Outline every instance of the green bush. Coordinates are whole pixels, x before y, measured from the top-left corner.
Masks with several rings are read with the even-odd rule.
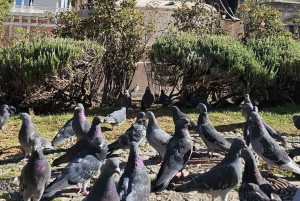
[[[269,72],[277,72],[272,86],[267,89],[267,93],[264,98],[264,102],[270,102],[275,101],[278,103],[283,103],[287,100],[291,100],[291,99],[295,102],[300,102],[300,95],[297,90],[300,82],[300,43],[296,41],[290,37],[282,36],[271,36],[258,39],[254,39],[250,40],[246,43],[247,47],[251,48],[255,52],[256,58],[265,69]]]
[[[19,107],[29,107],[33,108],[38,112],[50,112],[56,104],[63,105],[67,109],[76,101],[81,101],[91,103],[95,98],[96,91],[100,87],[93,84],[98,82],[97,80],[101,81],[101,76],[95,77],[96,75],[100,75],[103,71],[98,64],[104,52],[104,48],[89,41],[76,41],[72,39],[52,38],[44,38],[31,41],[26,41],[19,42],[12,46],[0,49],[0,67],[1,71],[0,80],[0,91],[6,96],[2,96],[2,102],[13,104]],[[96,77],[95,83],[90,81]]]
[[[210,93],[226,94],[229,97],[246,93],[257,93],[262,91],[257,88],[261,89],[271,85],[275,73],[271,73],[264,68],[256,61],[254,52],[249,49],[233,38],[227,36],[217,35],[206,35],[199,37],[195,35],[182,32],[166,34],[156,40],[153,45],[149,56],[154,68],[155,74],[162,85],[170,85],[179,88],[179,92],[171,95],[183,100],[193,98],[207,99]]]

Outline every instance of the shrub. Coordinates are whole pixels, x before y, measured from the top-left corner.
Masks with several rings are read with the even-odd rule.
[[[89,41],[76,41],[72,39],[52,38],[44,38],[42,39],[37,39],[31,42],[27,41],[19,42],[12,46],[4,48],[0,50],[1,69],[0,82],[0,91],[5,95],[1,97],[1,103],[9,103],[22,108],[33,108],[35,112],[41,113],[59,111],[72,107],[75,102],[82,102],[91,105],[93,101],[99,101],[96,95],[103,77],[102,75],[103,69],[100,67],[99,62],[104,52],[104,48]]]
[[[296,41],[290,37],[282,36],[271,36],[258,39],[254,39],[250,40],[246,43],[247,47],[251,48],[255,52],[257,60],[268,72],[276,72],[276,74],[273,85],[267,89],[267,92],[264,97],[262,104],[266,103],[275,102],[278,104],[282,104],[286,102],[284,101],[291,100],[294,102],[300,103],[300,95],[297,90],[300,83],[300,43]]]
[[[171,96],[178,96],[179,100],[184,100],[192,98],[199,98],[207,100],[209,93],[215,93],[222,94],[219,98],[223,97],[227,98],[237,95],[242,95],[245,93],[261,93],[263,89],[271,84],[274,77],[274,73],[265,69],[256,61],[254,53],[238,41],[231,37],[219,35],[205,35],[201,37],[182,32],[177,33],[171,33],[163,36],[155,41],[149,56],[154,68],[155,74],[162,85],[167,84],[178,88],[179,92],[175,94],[171,94]]]

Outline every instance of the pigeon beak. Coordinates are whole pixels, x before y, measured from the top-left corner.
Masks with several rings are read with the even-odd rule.
[[[74,109],[75,110],[79,109],[78,108],[77,105]]]
[[[121,175],[120,168],[116,168],[115,171],[115,173],[119,173],[117,174]]]

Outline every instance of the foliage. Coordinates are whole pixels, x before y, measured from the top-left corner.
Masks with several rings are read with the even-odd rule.
[[[104,88],[102,98],[102,105],[109,105],[115,102],[122,90],[127,89],[130,85],[136,69],[136,64],[142,57],[145,51],[145,46],[147,41],[154,31],[154,25],[152,22],[146,23],[141,15],[134,7],[137,3],[134,1],[122,1],[118,7],[112,1],[108,0],[102,1],[93,1],[93,4],[89,5],[91,8],[87,18],[78,18],[75,13],[71,12],[61,13],[59,17],[63,23],[63,26],[59,27],[56,32],[56,35],[72,37],[78,39],[83,39],[87,38],[95,41],[104,46],[106,50],[101,63],[103,66],[104,72]]]
[[[2,61],[0,65],[1,71],[0,82],[1,92],[5,95],[1,97],[3,103],[9,103],[19,107],[33,108],[37,112],[52,112],[59,108],[68,109],[74,102],[80,101],[89,104],[96,100],[96,95],[100,85],[102,77],[103,69],[99,67],[99,62],[104,51],[103,47],[88,41],[76,41],[71,39],[51,38],[44,38],[31,41],[26,40],[19,42],[12,46],[0,49],[0,60]],[[100,82],[94,81],[95,77]]]
[[[289,33],[282,29],[282,24],[280,19],[282,15],[282,13],[273,7],[266,4],[266,2],[258,2],[250,0],[246,0],[245,2],[240,4],[237,14],[244,26],[244,31],[241,38],[245,41],[256,38],[256,39],[264,37],[271,35],[286,35]]]
[[[12,0],[0,0],[0,14],[1,12],[0,17],[0,41],[2,41],[0,44],[0,48],[3,44],[3,39],[5,38],[5,28],[4,23],[7,19],[7,17],[10,11],[11,3],[14,1]]]
[[[185,0],[180,7],[175,8],[172,16],[175,21],[174,25],[177,30],[187,32],[192,32],[196,33],[200,35],[208,33],[213,34],[217,34],[226,33],[226,29],[219,27],[220,21],[220,16],[217,12],[215,8],[207,4],[203,1],[199,1],[194,4],[186,0]]]
[[[209,35],[205,35],[201,37],[183,32],[178,32],[165,35],[157,39],[152,46],[152,50],[149,54],[150,61],[152,62],[156,77],[162,85],[167,84],[171,86],[178,86],[178,94],[172,94],[173,90],[170,96],[178,96],[179,100],[200,99],[207,100],[209,93],[227,94],[230,97],[239,94],[241,95],[245,93],[254,92],[257,88],[262,89],[271,84],[274,73],[266,70],[256,61],[254,53],[248,49],[238,41],[233,38],[227,36]]]
[[[294,40],[293,38],[284,36],[271,36],[258,39],[253,39],[248,41],[246,45],[254,51],[257,59],[265,69],[269,72],[275,72],[276,74],[273,85],[267,91],[267,95],[264,95],[264,102],[268,103],[272,102],[276,102],[278,104],[282,104],[286,101],[290,101],[291,98],[295,102],[300,103],[300,98],[299,94],[297,90],[300,85],[300,43]]]

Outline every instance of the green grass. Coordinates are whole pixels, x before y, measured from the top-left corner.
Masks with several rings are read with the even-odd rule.
[[[275,108],[267,108],[259,109],[260,114],[268,124],[272,126],[275,130],[288,136],[288,139],[295,135],[299,135],[300,131],[295,128],[292,121],[292,116],[300,112],[300,105],[288,105]],[[218,109],[209,111],[210,122],[215,126],[218,131],[223,132],[229,132],[236,131],[242,133],[244,118],[241,113],[241,108],[239,107],[233,106],[227,109]],[[37,130],[44,136],[52,140],[58,131],[65,123],[68,120],[73,117],[73,110],[65,113],[60,114],[44,115],[40,116],[31,114],[32,120]],[[0,150],[2,150],[2,154],[0,158],[14,154],[21,153],[20,145],[18,141],[18,133],[22,123],[18,116],[10,117],[9,123],[4,128],[9,131],[6,133],[0,132],[0,138],[2,139],[2,143],[0,143]],[[131,109],[127,111],[127,119],[125,123],[120,126],[120,132],[116,127],[112,132],[110,124],[101,124],[103,135],[106,140],[110,142],[116,139],[135,121],[135,117],[139,110],[140,109]],[[166,132],[173,133],[174,131],[174,124],[172,118],[172,111],[168,108],[161,108],[158,104],[151,108],[151,109],[155,115],[159,124]],[[100,116],[103,118],[116,109],[114,108],[103,108],[98,107],[91,109],[86,108],[86,113],[87,119],[91,122],[94,116]],[[181,109],[181,111],[186,113],[192,117],[196,122],[200,113],[198,109]]]

